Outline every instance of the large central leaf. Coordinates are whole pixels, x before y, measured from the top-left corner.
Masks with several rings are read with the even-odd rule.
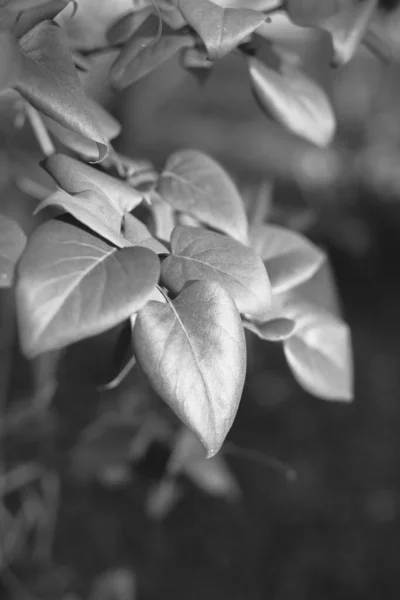
[[[223,235],[207,231],[201,228],[179,226],[174,229],[171,238],[171,254],[163,261],[162,274],[163,281],[168,288],[175,293],[180,293],[185,283],[191,280],[201,280],[216,281],[230,293],[240,312],[251,315],[256,318],[262,318],[269,309],[271,302],[271,288],[266,269],[262,261],[253,250]]]
[[[156,391],[185,423],[197,434],[211,456],[217,452],[231,426],[237,410],[243,387],[246,368],[246,347],[243,327],[236,306],[228,293],[218,283],[198,281],[186,285],[178,297],[171,303],[150,302],[138,315],[133,332],[133,342],[137,361]]]
[[[213,160],[203,153],[193,150],[184,150],[172,154],[167,161],[160,178],[158,190],[163,199],[176,209],[192,216],[204,223],[227,234],[241,242],[247,243],[247,219],[241,197],[237,188],[225,171]]]
[[[101,333],[123,321],[142,308],[150,298],[158,281],[160,270],[159,260],[154,252],[144,248],[130,247],[118,251],[101,240],[74,226],[53,220],[38,228],[30,240],[19,266],[16,293],[21,343],[26,354],[31,356],[67,345],[87,337]]]

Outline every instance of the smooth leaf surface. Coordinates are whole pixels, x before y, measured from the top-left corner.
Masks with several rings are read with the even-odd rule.
[[[270,116],[297,135],[319,146],[325,146],[330,143],[335,133],[336,125],[334,113],[329,100],[325,93],[319,86],[293,65],[282,62],[279,72],[269,67],[256,57],[249,57],[249,71],[252,88],[255,96],[263,110]]]
[[[353,372],[351,338],[348,326],[340,319],[322,310],[318,306],[310,304],[296,304],[291,313],[297,324],[294,334],[284,342],[284,349],[286,358],[292,373],[305,390],[323,399],[351,401],[353,397]]]
[[[317,247],[301,235],[280,226],[272,225],[258,225],[251,228],[250,234],[251,244],[254,250],[264,262],[271,282],[272,289],[275,294],[285,292],[309,279],[318,271],[325,259],[324,253]]]
[[[77,132],[97,143],[99,150],[99,160],[103,159],[107,154],[108,146],[94,122],[82,87],[77,74],[68,46],[68,42],[63,30],[51,21],[45,21],[40,23],[21,38],[20,43],[24,57],[20,77],[14,87],[37,109],[64,126]]]
[[[118,247],[122,247],[130,245],[121,234],[122,220],[122,216],[112,203],[99,191],[94,192],[89,190],[73,195],[69,194],[60,188],[54,193],[38,205],[34,214],[50,206],[56,206],[62,208],[76,219],[96,233]]]
[[[62,154],[54,154],[44,161],[43,166],[61,188],[70,194],[77,194],[90,190],[101,193],[107,197],[109,201],[122,216],[127,212],[131,211],[142,202],[143,195],[128,184],[79,161]]]
[[[153,12],[153,7],[150,6],[142,10],[131,12],[124,14],[115,21],[109,28],[107,32],[107,39],[109,43],[113,45],[122,44],[128,41]]]
[[[285,0],[285,8],[291,20],[297,25],[307,27],[318,26],[327,19],[339,13],[343,6],[344,2],[349,0]]]
[[[184,150],[172,154],[167,161],[159,180],[158,191],[162,198],[177,210],[188,214],[211,227],[229,235],[240,242],[247,243],[248,239],[248,228],[247,219],[242,200],[237,188],[231,179],[218,163],[203,153],[193,150]]]
[[[73,0],[47,0],[44,2],[30,3],[29,9],[25,9],[18,15],[17,20],[13,28],[13,33],[19,39],[41,22],[47,20],[52,20]]]
[[[124,216],[124,236],[129,243],[135,246],[139,246],[147,248],[158,254],[168,254],[169,250],[162,243],[152,236],[147,227],[138,219],[129,213]]]
[[[194,46],[194,38],[190,35],[180,35],[163,35],[156,42],[152,39],[144,42],[143,38],[138,37],[134,37],[129,45],[127,45],[113,66],[110,72],[110,76],[113,86],[119,89],[123,89],[138,81],[156,69],[175,55],[184,48],[189,48]],[[142,46],[146,43],[146,47]]]
[[[209,60],[215,60],[221,58],[238,46],[241,42],[258,28],[265,20],[266,16],[261,12],[245,8],[237,9],[223,8],[207,0],[178,0],[178,6],[188,24],[196,31],[203,41],[207,49]]]
[[[10,218],[0,215],[0,288],[10,287],[13,282],[15,266],[21,255],[25,247],[26,241],[26,236],[18,224]]]
[[[263,323],[259,323],[246,320],[243,321],[244,327],[256,335],[261,339],[268,341],[275,342],[286,340],[292,335],[296,327],[296,323],[294,320],[283,317],[277,317]]]
[[[219,450],[234,420],[243,388],[246,369],[246,347],[243,327],[236,306],[228,293],[218,283],[197,281],[187,285],[172,303],[165,304],[151,302],[139,312],[133,332],[133,343],[137,361],[155,390],[190,429],[196,433],[206,448],[208,456],[212,456]]]
[[[179,226],[174,229],[171,238],[171,254],[163,261],[162,270],[162,280],[165,286],[175,294],[179,293],[187,282],[194,280],[215,281],[227,290],[235,302],[239,312],[262,318],[268,310],[271,304],[271,287],[267,272],[262,261],[253,250],[223,235],[207,231],[201,228]]]
[[[53,220],[38,228],[30,240],[19,266],[16,292],[21,344],[25,353],[30,356],[68,345],[77,341],[106,331],[129,317],[144,306],[153,292],[158,281],[160,268],[157,256],[148,249],[133,247],[117,250],[96,237],[72,225]]]
[[[9,31],[0,31],[0,54],[1,58],[0,63],[0,91],[6,90],[12,87],[21,76],[22,66],[22,56],[17,42],[14,36]]]

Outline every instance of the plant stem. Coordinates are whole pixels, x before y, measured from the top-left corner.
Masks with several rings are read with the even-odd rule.
[[[33,131],[40,147],[44,155],[48,157],[55,154],[55,148],[45,125],[40,115],[36,109],[32,107],[28,102],[25,107],[27,116]]]

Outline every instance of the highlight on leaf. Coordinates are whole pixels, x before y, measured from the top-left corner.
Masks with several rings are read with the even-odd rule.
[[[244,332],[238,311],[228,292],[216,282],[196,281],[187,284],[174,300],[165,304],[150,302],[138,314],[133,332],[134,351],[139,365],[157,394],[164,400],[189,428],[197,434],[207,451],[208,456],[214,455],[220,448],[233,422],[239,403],[244,383],[246,368],[246,346]]]
[[[26,236],[18,224],[13,220],[3,215],[0,215],[0,288],[8,288],[13,284],[15,267],[26,245]]]

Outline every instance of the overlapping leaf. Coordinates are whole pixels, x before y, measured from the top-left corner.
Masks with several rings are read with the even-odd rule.
[[[299,234],[280,226],[272,225],[259,225],[252,227],[250,234],[251,244],[256,253],[261,257],[265,265],[270,279],[273,292],[280,293],[290,290],[309,279],[318,271],[325,259],[324,253],[305,238]]]
[[[97,143],[99,150],[99,160],[106,156],[108,148],[106,143],[94,122],[69,51],[67,39],[61,28],[51,21],[45,21],[40,23],[21,38],[20,43],[22,53],[20,59],[19,78],[13,85],[34,107],[62,125],[75,131]]]
[[[237,9],[223,8],[208,0],[178,0],[177,4],[188,24],[196,31],[203,41],[207,49],[209,60],[215,60],[221,58],[238,46],[241,42],[258,28],[265,20],[265,15],[261,12],[245,8]]]
[[[327,31],[331,34],[334,50],[333,65],[338,66],[347,63],[353,56],[366,32],[374,12],[378,4],[378,0],[301,0],[286,0],[286,6],[289,16],[296,24],[308,27],[316,27]]]
[[[158,191],[163,199],[177,210],[189,214],[213,228],[226,233],[238,241],[246,243],[248,239],[248,227],[246,213],[238,190],[229,176],[215,161],[203,153],[193,150],[184,150],[172,154],[167,161],[159,180]]]
[[[283,125],[292,132],[319,146],[326,146],[332,140],[336,127],[335,116],[329,100],[325,93],[319,86],[293,65],[282,61],[279,71],[272,69],[256,57],[250,57],[249,62],[249,71],[253,92],[263,110],[270,116]]]
[[[223,235],[207,231],[201,228],[179,226],[174,229],[171,238],[171,253],[164,261],[162,267],[162,279],[167,288],[174,293],[179,293],[187,282],[195,280],[215,281],[225,288],[234,300],[239,311],[262,319],[270,307],[271,301],[271,289],[267,272],[262,261],[253,250]]]
[[[96,237],[72,225],[52,220],[38,228],[30,239],[19,266],[16,292],[20,337],[23,350],[29,356],[65,346],[87,337],[102,333],[128,318],[146,304],[154,290],[159,278],[160,266],[156,254],[145,248],[131,247],[117,250]]]
[[[243,322],[244,327],[256,335],[261,339],[273,342],[282,341],[288,339],[293,333],[297,323],[292,319],[281,316],[283,317],[279,317],[273,318],[265,322],[261,323],[245,320]]]
[[[310,393],[327,400],[341,400],[348,401],[353,398],[353,373],[351,339],[348,326],[340,319],[312,304],[297,304],[293,307],[292,314],[297,323],[296,329],[293,335],[284,342],[284,350],[289,366],[298,382]]]
[[[14,35],[18,38],[22,37],[37,25],[43,21],[48,20],[52,20],[73,0],[47,0],[43,2],[30,2],[26,0],[25,4],[27,8],[20,8],[15,10],[19,2],[13,2],[8,5],[9,10],[14,9],[14,13],[20,10],[24,11],[18,14],[16,22],[12,30]]]
[[[139,312],[133,332],[134,351],[139,364],[157,393],[163,398],[188,427],[197,434],[211,456],[217,452],[231,426],[237,410],[243,387],[246,368],[246,347],[243,327],[236,306],[228,293],[218,283],[198,281],[186,285],[177,298],[172,303],[164,304],[151,302]]]
[[[124,216],[124,236],[130,244],[147,248],[158,254],[168,254],[169,250],[159,241],[153,237],[144,223],[129,213]]]
[[[0,215],[0,288],[10,287],[13,282],[15,266],[23,251],[26,243],[26,236],[18,224],[10,218]]]
[[[58,185],[64,190],[70,194],[78,194],[90,190],[94,192],[99,192],[108,198],[110,202],[122,217],[126,213],[131,211],[142,201],[143,195],[126,183],[81,162],[65,155],[61,154],[54,154],[47,159],[43,164],[44,168],[55,180]]]

